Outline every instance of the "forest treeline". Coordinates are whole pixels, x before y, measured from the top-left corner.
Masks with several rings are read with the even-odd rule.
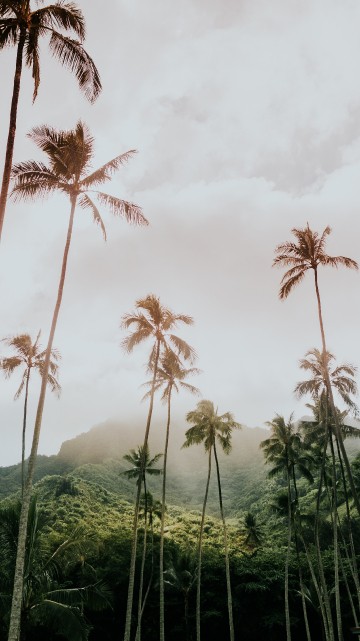
[[[313,279],[313,298],[308,305],[318,317],[319,345],[308,346],[299,363],[299,383],[288,391],[304,399],[313,418],[300,422],[279,413],[268,419],[269,433],[260,444],[272,483],[259,475],[258,492],[237,473],[231,478],[228,460],[242,418],[218,409],[221,399],[209,399],[197,388],[198,366],[196,348],[182,338],[182,330],[191,333],[192,315],[171,309],[154,293],[136,297],[132,311],[118,310],[124,359],[143,344],[149,349],[144,375],[144,400],[147,404],[142,435],[122,457],[127,465],[86,463],[77,468],[58,457],[50,461],[37,457],[47,391],[60,395],[61,346],[56,346],[56,334],[69,272],[68,258],[72,247],[74,219],[80,209],[88,213],[106,241],[104,210],[138,227],[150,224],[139,205],[102,190],[116,172],[134,157],[135,149],[122,152],[94,170],[95,138],[80,118],[67,130],[46,123],[33,126],[28,135],[43,159],[13,162],[22,74],[28,66],[34,83],[33,102],[40,88],[40,63],[46,51],[40,44],[46,42],[52,55],[73,74],[86,99],[94,103],[102,90],[99,71],[85,47],[85,18],[77,4],[60,0],[49,6],[27,0],[0,0],[0,49],[15,47],[13,87],[0,197],[0,237],[6,242],[3,226],[8,201],[34,201],[60,193],[66,204],[67,226],[58,283],[54,287],[54,304],[43,346],[39,327],[3,338],[8,352],[1,356],[0,366],[6,378],[21,371],[21,381],[14,398],[23,400],[20,456],[20,488],[17,495],[3,500],[0,507],[0,599],[2,636],[10,641],[53,639],[80,641],[122,637],[124,641],[173,638],[199,641],[203,638],[256,639],[269,635],[272,639],[341,641],[360,630],[359,527],[360,508],[359,459],[351,460],[345,441],[360,434],[348,417],[358,416],[356,366],[347,362],[339,364],[329,349],[322,304],[320,276],[324,268],[359,269],[354,258],[327,254],[326,245],[331,228],[319,232],[306,225],[291,230],[291,239],[276,246],[273,266],[283,269],[278,297],[284,301],[304,279]],[[204,460],[184,508],[171,505],[177,481],[169,467],[168,457],[173,437],[173,398],[181,392],[194,395],[194,408],[183,418],[186,425],[181,452],[200,451]],[[155,403],[164,407],[161,449],[151,450]],[[33,427],[28,425],[28,403],[35,374],[42,380]],[[124,479],[133,485],[133,500],[105,487],[101,477],[115,483],[115,472],[120,488]],[[251,500],[241,506],[240,494],[250,492]],[[49,473],[34,486],[34,481],[41,476],[41,468]],[[194,497],[199,501],[194,510],[188,508]],[[26,461],[26,443],[32,444]]]

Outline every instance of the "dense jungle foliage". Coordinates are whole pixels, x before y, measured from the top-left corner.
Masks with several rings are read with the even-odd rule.
[[[124,473],[128,466],[123,458],[129,446],[120,427],[109,422],[63,444],[58,456],[38,457],[35,497],[31,508],[25,583],[25,602],[22,624],[22,640],[31,641],[78,639],[109,641],[120,636],[125,616],[135,484]],[[270,435],[267,430],[244,428],[233,436],[233,451],[227,461],[221,458],[224,501],[228,527],[235,630],[237,637],[249,641],[266,638],[276,641],[284,639],[284,563],[287,545],[286,507],[286,484],[280,476],[269,479],[259,443]],[[170,455],[165,540],[166,631],[173,640],[194,639],[196,578],[196,553],[206,468],[200,452],[179,450],[182,435],[174,430],[177,435]],[[215,482],[210,489],[209,508],[204,530],[202,581],[202,633],[204,639],[217,639],[228,634],[223,538]],[[0,469],[2,499],[0,513],[1,639],[6,637],[18,525],[21,470],[19,465]],[[157,639],[159,590],[158,573],[160,478],[155,476],[148,479],[148,489],[152,498],[148,507],[153,519],[153,533],[148,532],[147,551],[145,566],[145,585],[152,581],[143,616],[142,638],[151,641]],[[307,587],[308,616],[313,638],[320,639],[322,634],[321,621],[309,574],[309,565],[302,550],[298,557],[293,544],[289,567],[289,594],[293,639],[297,641],[305,638],[298,578],[298,564],[302,567],[304,583]],[[317,561],[315,548],[312,542],[312,528],[315,487],[300,477],[298,483],[302,509],[308,520],[303,527],[315,566]],[[333,582],[332,526],[329,518],[323,518],[320,535],[325,575],[329,585]],[[138,584],[144,537],[144,506],[140,514],[136,584]],[[354,621],[345,597],[343,606],[344,638],[348,638]],[[353,465],[356,481],[360,486],[360,462],[355,459]],[[360,529],[353,529],[356,548],[360,547]],[[340,499],[339,512],[346,529],[346,515]],[[351,440],[348,448],[354,457],[358,442]],[[345,595],[347,587],[342,578],[340,591]],[[157,452],[156,437],[151,452]],[[135,602],[134,627],[137,606]]]

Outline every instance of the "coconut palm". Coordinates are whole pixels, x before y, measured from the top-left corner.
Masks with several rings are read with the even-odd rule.
[[[32,8],[30,0],[0,0],[0,50],[13,46],[17,47],[16,61],[7,144],[0,199],[0,240],[2,230],[10,179],[17,120],[17,111],[23,62],[31,69],[34,82],[33,102],[36,98],[40,82],[40,43],[45,36],[50,36],[49,45],[52,55],[59,60],[62,65],[69,68],[75,75],[80,88],[91,102],[95,101],[101,90],[101,84],[99,74],[93,61],[84,49],[83,44],[85,36],[85,22],[82,12],[74,3],[61,0],[47,6]],[[72,36],[66,35],[62,31]]]
[[[200,602],[202,547],[206,505],[211,474],[211,459],[213,453],[216,466],[220,512],[223,525],[227,592],[230,636],[230,641],[234,641],[234,633],[229,558],[226,526],[223,507],[219,465],[216,444],[218,443],[225,454],[229,454],[231,450],[231,442],[232,430],[242,426],[234,420],[233,415],[228,412],[219,416],[212,402],[208,400],[201,400],[195,410],[188,413],[185,420],[193,426],[185,432],[186,439],[183,447],[189,447],[195,444],[203,444],[208,456],[208,472],[200,527],[198,551],[197,594],[196,611],[196,627],[197,641],[200,641]]]
[[[290,267],[282,277],[279,295],[280,299],[286,299],[296,285],[302,282],[308,270],[312,269],[314,276],[314,283],[317,302],[319,323],[322,343],[322,353],[327,354],[327,350],[318,280],[318,270],[320,266],[329,266],[337,268],[343,266],[352,269],[359,269],[356,260],[343,256],[329,256],[325,250],[327,236],[331,233],[331,229],[328,225],[321,234],[311,230],[308,223],[304,229],[293,228],[292,232],[297,242],[287,242],[279,244],[275,250],[276,256],[273,262],[273,266]],[[339,443],[357,510],[360,516],[360,503],[353,479],[350,465],[343,441],[335,407],[331,382],[328,367],[325,367],[324,372],[329,401],[334,419],[334,427]]]
[[[312,476],[308,468],[308,458],[303,452],[300,432],[293,421],[293,416],[286,422],[283,416],[276,415],[274,419],[266,424],[271,428],[271,436],[260,443],[260,447],[264,450],[264,455],[267,463],[272,463],[272,467],[269,473],[270,478],[280,474],[285,476],[287,487],[287,527],[288,531],[287,550],[285,564],[285,616],[287,641],[291,641],[291,629],[289,603],[289,567],[293,526],[293,510],[298,502],[295,472],[295,467],[311,482]],[[299,564],[299,575],[305,625],[308,640],[310,637],[301,571]],[[295,492],[293,497],[291,486],[293,482]]]
[[[250,512],[247,512],[244,517],[242,525],[242,528],[246,536],[245,541],[245,545],[246,545],[253,550],[255,550],[261,546],[264,538],[262,525],[258,521],[256,515]]]
[[[148,445],[143,453],[143,446],[139,446],[136,450],[132,449],[129,454],[124,455],[123,458],[133,467],[121,473],[130,479],[136,479],[137,486],[143,485],[144,489],[143,500],[145,525],[144,530],[143,549],[141,565],[138,604],[138,619],[136,639],[140,641],[141,637],[141,622],[143,610],[143,587],[145,563],[147,548],[147,533],[148,511],[148,499],[153,503],[152,497],[147,490],[146,475],[153,476],[161,475],[162,470],[153,467],[163,455],[160,452],[151,459]],[[152,515],[151,517],[151,527],[152,525]]]
[[[354,378],[358,369],[351,364],[345,364],[332,368],[332,365],[335,360],[335,356],[329,352],[322,352],[316,348],[312,348],[306,353],[305,358],[300,360],[300,368],[309,373],[311,378],[296,384],[294,391],[299,398],[309,393],[314,401],[320,398],[322,394],[326,392],[326,370],[329,376],[331,385],[339,395],[347,407],[356,412],[357,407],[350,395],[357,395],[357,384]]]
[[[323,443],[323,458],[321,469],[318,492],[316,530],[318,526],[322,481],[329,488],[325,474],[325,461],[327,444],[330,444],[331,456],[331,490],[330,505],[333,530],[334,576],[337,626],[339,639],[343,638],[339,578],[339,568],[342,562],[340,554],[338,538],[337,487],[336,455],[333,440],[334,434],[340,462],[347,513],[349,518],[350,513],[346,480],[343,465],[340,446],[334,426],[334,420],[328,398],[328,392],[326,384],[326,371],[333,389],[337,392],[348,408],[357,411],[356,405],[350,396],[357,393],[357,387],[354,377],[357,369],[351,365],[343,365],[332,368],[331,365],[335,358],[331,353],[312,349],[307,352],[306,358],[300,361],[300,367],[309,373],[311,377],[307,380],[297,384],[295,390],[299,398],[305,394],[310,393],[318,408],[319,412],[323,414],[322,419],[320,423],[324,430]],[[350,528],[350,543],[352,550],[352,571],[355,583],[358,591],[359,583],[355,552]],[[340,434],[344,438],[343,424],[347,412],[341,413],[335,408]],[[360,432],[349,426],[349,430],[353,432]]]
[[[181,364],[177,356],[170,350],[166,350],[159,365],[155,383],[155,391],[162,389],[163,390],[161,398],[162,402],[167,404],[167,418],[165,442],[163,470],[162,497],[161,531],[160,540],[159,571],[160,603],[160,641],[164,641],[165,637],[165,615],[164,592],[164,537],[165,517],[166,495],[166,482],[167,462],[171,417],[171,400],[173,391],[179,392],[181,388],[193,394],[199,394],[198,388],[185,382],[185,378],[191,375],[198,374],[201,372],[196,368],[185,369]],[[151,386],[151,381],[145,384]],[[144,397],[148,396],[149,392]]]
[[[147,448],[153,409],[155,387],[161,350],[168,350],[192,363],[196,355],[194,349],[176,335],[172,333],[179,323],[189,325],[193,323],[193,319],[189,316],[181,314],[175,314],[169,309],[163,306],[157,296],[150,294],[146,298],[137,300],[135,312],[125,314],[122,318],[121,327],[125,329],[136,327],[122,342],[122,346],[130,354],[134,347],[149,339],[153,341],[148,362],[148,370],[152,372],[152,379],[149,397],[149,406],[143,444],[143,452]],[[133,595],[134,587],[138,521],[140,496],[140,486],[138,486],[134,512],[133,533],[129,577],[128,595],[125,626],[124,641],[130,641]]]
[[[41,150],[45,152],[49,161],[48,165],[39,162],[31,161],[15,165],[13,170],[15,183],[12,194],[17,198],[32,199],[59,191],[65,194],[70,199],[70,214],[59,283],[48,342],[44,358],[41,387],[37,410],[31,451],[29,459],[28,472],[25,484],[20,522],[18,553],[14,582],[14,592],[9,634],[9,641],[18,641],[20,625],[22,581],[25,550],[27,515],[32,486],[32,482],[40,434],[52,346],[62,299],[75,212],[77,204],[91,211],[94,221],[99,224],[105,237],[105,227],[99,211],[87,192],[110,179],[112,173],[116,170],[131,156],[131,151],[118,156],[98,169],[89,173],[93,153],[94,141],[85,125],[79,120],[74,130],[60,131],[44,126],[33,129],[30,136]],[[94,191],[101,204],[108,207],[113,214],[123,216],[129,222],[139,224],[148,224],[139,207],[128,202],[99,191]]]
[[[29,334],[22,334],[12,337],[8,337],[3,340],[7,345],[15,350],[15,355],[3,358],[0,362],[0,368],[8,379],[21,365],[23,372],[20,384],[14,396],[14,400],[18,399],[25,387],[25,394],[23,416],[22,439],[21,478],[22,492],[24,487],[25,445],[25,441],[27,417],[27,410],[29,387],[31,371],[35,369],[42,375],[44,364],[45,351],[39,346],[40,331],[37,337],[33,344]],[[60,358],[60,354],[56,349],[52,349],[47,380],[52,392],[60,394],[61,388],[56,377],[58,373],[58,366],[57,362]]]

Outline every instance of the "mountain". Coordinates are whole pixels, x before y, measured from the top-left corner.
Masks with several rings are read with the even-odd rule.
[[[144,426],[123,424],[109,420],[63,443],[58,454],[48,457],[39,455],[36,468],[35,482],[48,475],[69,475],[95,483],[107,490],[115,493],[128,500],[134,500],[134,483],[126,479],[121,473],[127,469],[128,465],[123,459],[124,455],[142,443]],[[225,507],[230,514],[249,507],[260,496],[260,488],[266,478],[266,471],[259,443],[269,435],[267,429],[245,427],[233,433],[233,447],[230,456],[219,455]],[[168,504],[184,505],[189,509],[199,509],[202,503],[206,477],[207,459],[201,445],[186,449],[181,449],[185,438],[185,429],[174,423],[171,434],[168,461]],[[20,488],[20,465],[0,468],[0,499],[13,493]],[[155,422],[152,428],[149,444],[151,455],[163,451],[164,426]],[[209,511],[217,510],[218,499],[214,476],[209,496]],[[150,489],[159,497],[161,489],[161,478],[149,481]]]

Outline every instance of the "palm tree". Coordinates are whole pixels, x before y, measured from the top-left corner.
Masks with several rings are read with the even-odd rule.
[[[166,350],[161,360],[158,370],[155,382],[155,390],[164,389],[160,400],[167,404],[167,420],[165,441],[163,471],[162,496],[161,530],[160,541],[159,570],[160,602],[160,641],[164,641],[165,637],[165,615],[164,592],[164,537],[165,517],[166,495],[166,482],[167,462],[171,417],[171,399],[173,390],[179,392],[181,388],[193,394],[199,394],[198,388],[185,382],[185,378],[190,375],[199,374],[200,370],[193,368],[187,369],[183,368],[177,356],[170,350]],[[151,381],[145,384],[151,386]],[[144,397],[148,396],[149,392]]]
[[[186,431],[186,440],[183,447],[189,447],[194,444],[199,444],[203,443],[205,450],[208,454],[208,471],[199,536],[197,586],[196,623],[197,641],[200,641],[200,597],[201,575],[202,547],[205,513],[211,473],[211,459],[213,453],[216,465],[220,512],[223,525],[224,536],[225,558],[227,591],[230,637],[230,641],[234,641],[234,631],[232,607],[232,601],[227,532],[223,507],[220,474],[216,443],[218,442],[225,454],[229,454],[231,450],[231,441],[232,429],[241,428],[240,424],[235,421],[232,414],[228,412],[220,416],[210,400],[201,400],[195,410],[188,413],[185,420],[193,426]]]
[[[271,436],[260,443],[260,447],[264,450],[264,455],[267,463],[272,463],[272,467],[269,473],[270,478],[281,474],[285,476],[287,485],[287,527],[288,531],[287,550],[285,564],[285,616],[287,641],[291,641],[291,630],[289,600],[289,567],[293,526],[293,507],[298,503],[295,474],[295,466],[309,480],[313,480],[308,468],[308,460],[302,451],[301,436],[293,420],[293,416],[286,422],[283,416],[276,415],[274,419],[266,424],[271,428]],[[299,564],[299,577],[305,624],[308,640],[310,637],[301,571]],[[291,487],[293,481],[295,495],[293,498]]]
[[[31,451],[29,459],[27,478],[25,484],[20,521],[17,562],[15,572],[13,602],[8,641],[17,641],[20,627],[21,601],[26,535],[27,514],[30,498],[35,464],[40,434],[52,346],[62,299],[75,212],[77,203],[91,211],[95,222],[99,224],[105,237],[105,227],[98,209],[87,193],[91,189],[109,180],[112,173],[116,170],[131,156],[131,151],[118,156],[95,171],[89,172],[93,151],[94,142],[87,128],[82,122],[78,122],[74,130],[58,132],[51,128],[44,126],[33,129],[30,136],[35,142],[48,156],[49,166],[31,160],[14,166],[15,185],[12,192],[16,197],[31,199],[58,191],[65,193],[70,198],[70,215],[60,277],[49,337],[44,359],[41,387],[37,410]],[[148,224],[139,207],[116,197],[95,190],[99,202],[108,207],[113,214],[123,216],[129,222],[140,224]]]
[[[131,353],[134,347],[149,339],[153,340],[148,363],[148,370],[152,372],[152,379],[149,397],[149,406],[143,445],[143,451],[145,451],[148,443],[153,407],[156,379],[161,350],[170,350],[177,356],[193,362],[196,355],[194,349],[172,332],[180,322],[189,325],[193,323],[193,319],[189,316],[181,314],[175,314],[169,309],[163,306],[157,296],[151,294],[143,299],[139,299],[136,303],[137,311],[125,314],[122,318],[121,327],[125,329],[135,327],[131,334],[124,338],[122,345],[127,352]],[[140,496],[140,486],[138,486],[134,512],[133,533],[129,577],[128,595],[125,626],[124,641],[130,641],[132,609],[135,573],[135,568],[137,541],[137,536]]]
[[[42,375],[44,364],[45,351],[39,346],[40,331],[34,343],[29,334],[21,334],[16,336],[3,339],[4,342],[15,350],[15,355],[3,358],[0,362],[0,368],[8,379],[21,365],[24,369],[20,385],[14,396],[14,400],[18,399],[25,386],[25,394],[23,416],[22,441],[21,476],[21,480],[22,492],[24,488],[25,448],[25,440],[27,417],[27,410],[29,386],[31,370],[35,369]],[[56,377],[58,373],[58,364],[56,363],[60,358],[60,354],[56,349],[52,349],[47,380],[51,390],[59,395],[61,388]]]
[[[334,427],[334,421],[329,403],[326,382],[326,373],[327,371],[332,386],[338,393],[347,407],[356,412],[357,408],[350,395],[357,394],[357,386],[354,379],[356,368],[348,364],[331,368],[332,361],[336,358],[330,353],[312,349],[307,352],[306,358],[300,361],[300,367],[311,374],[311,378],[296,385],[295,390],[299,398],[309,392],[316,404],[319,412],[325,414],[321,423],[324,428],[324,437],[323,458],[320,477],[317,506],[317,528],[318,524],[320,501],[323,478],[326,485],[325,470],[325,463],[327,444],[330,443],[332,466],[332,476],[330,506],[333,531],[335,596],[338,634],[340,640],[342,636],[342,623],[339,578],[339,566],[342,562],[339,550],[338,533],[337,484],[336,458],[333,440],[333,431],[335,438],[341,467],[346,506],[348,517],[350,513],[346,480],[343,469],[340,445]],[[353,564],[352,569],[357,591],[359,586],[356,558],[350,526],[350,543],[353,553]],[[343,420],[348,412],[341,413],[335,409],[339,427],[339,434],[343,433]]]
[[[34,81],[33,102],[36,98],[40,82],[40,42],[44,36],[50,36],[49,45],[52,55],[75,74],[80,88],[91,102],[95,101],[101,90],[101,84],[99,74],[93,61],[84,49],[83,44],[85,36],[85,22],[82,12],[74,3],[60,0],[50,5],[32,10],[30,0],[0,0],[0,50],[12,46],[17,46],[16,61],[7,145],[0,198],[0,240],[2,230],[10,179],[17,120],[17,111],[20,89],[23,60],[27,66],[31,68]],[[57,29],[70,33],[75,39],[58,31]]]
[[[140,576],[138,607],[138,619],[136,639],[140,641],[141,637],[141,622],[143,610],[143,588],[144,574],[147,546],[147,531],[148,509],[148,499],[152,502],[152,497],[147,490],[146,475],[153,476],[161,475],[162,470],[153,467],[163,455],[160,452],[151,459],[148,445],[143,453],[143,446],[139,446],[136,450],[132,449],[129,454],[122,456],[133,467],[121,473],[130,479],[136,479],[137,486],[144,485],[144,493],[143,498],[145,526],[144,530],[143,549]],[[152,524],[152,516],[151,518],[151,526]]]
[[[246,536],[245,541],[245,545],[246,545],[253,550],[255,550],[261,546],[263,541],[263,530],[262,526],[258,521],[256,515],[250,512],[247,512],[244,517],[242,527],[244,532]]]
[[[305,358],[300,360],[300,368],[309,373],[311,378],[296,384],[294,391],[299,398],[309,393],[314,401],[318,399],[327,391],[326,384],[326,370],[329,376],[331,385],[337,392],[347,407],[355,412],[357,411],[357,407],[350,395],[357,395],[357,385],[354,377],[358,369],[351,364],[345,364],[332,368],[332,364],[335,360],[335,356],[329,352],[322,352],[316,348],[312,348],[305,353]]]
[[[294,287],[301,283],[309,269],[313,270],[316,296],[323,354],[328,352],[326,344],[321,302],[318,281],[318,266],[327,266],[336,267],[343,266],[353,269],[359,269],[356,260],[343,256],[329,256],[325,251],[326,240],[331,231],[329,225],[325,228],[321,235],[311,230],[308,223],[304,229],[293,228],[292,232],[298,242],[287,242],[279,244],[275,250],[276,256],[273,262],[273,266],[290,267],[282,277],[279,295],[280,299],[286,299]],[[328,367],[325,367],[324,372],[329,401],[334,420],[335,432],[344,461],[357,510],[360,517],[360,502],[356,490],[347,454],[345,449],[337,416],[330,377]]]

